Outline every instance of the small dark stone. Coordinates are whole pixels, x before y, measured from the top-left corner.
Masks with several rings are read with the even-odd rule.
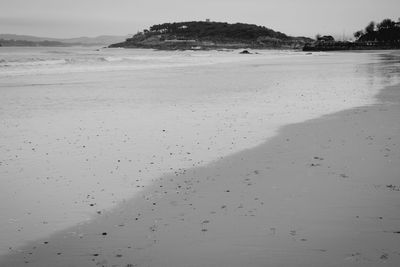
[[[103,232],[102,235],[105,236],[107,235],[107,232]]]
[[[241,54],[251,54],[248,50],[244,50],[239,53]]]
[[[389,257],[390,256],[386,253],[385,253],[381,255],[380,258],[382,260],[387,260]]]

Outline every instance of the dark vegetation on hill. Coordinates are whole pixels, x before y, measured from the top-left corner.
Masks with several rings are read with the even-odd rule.
[[[373,21],[368,24],[365,29],[355,32],[354,36],[357,40],[354,42],[335,41],[331,36],[317,36],[317,40],[315,42],[306,44],[303,49],[305,51],[324,51],[347,50],[366,50],[389,49],[400,49],[400,19],[396,22],[389,19],[385,19],[381,22],[377,24]]]
[[[184,38],[188,38],[208,40],[212,40],[216,39],[223,40],[229,39],[230,40],[254,40],[261,36],[264,36],[281,39],[289,39],[289,37],[283,33],[277,32],[262,26],[240,23],[230,24],[222,22],[182,22],[178,23],[167,23],[150,26],[150,33],[156,34],[159,33],[173,34]]]
[[[225,48],[242,48],[246,47],[255,48],[298,48],[311,39],[303,37],[291,37],[284,34],[262,26],[240,23],[231,24],[224,22],[192,21],[190,22],[180,22],[159,24],[151,26],[150,28],[138,33],[124,42],[111,45],[110,47],[154,48],[159,49],[202,49]]]
[[[381,22],[376,24],[373,20],[368,24],[364,30],[357,31],[354,35],[357,39],[358,42],[365,42],[372,41],[377,42],[396,43],[400,43],[400,19],[396,22],[389,19],[385,19]]]

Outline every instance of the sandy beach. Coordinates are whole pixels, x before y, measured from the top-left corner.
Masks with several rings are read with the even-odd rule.
[[[190,0],[156,1],[62,0],[0,0],[0,267],[400,267],[400,16],[400,0],[334,1],[302,0],[298,1]]]
[[[140,185],[132,199],[127,192],[122,198],[114,187],[116,207],[110,208],[110,198],[105,198],[104,209],[97,208],[89,214],[90,220],[57,231],[20,246],[9,246],[8,253],[0,258],[0,266],[120,266],[124,267],[143,266],[183,267],[202,266],[398,266],[400,259],[399,209],[400,197],[400,124],[400,84],[382,89],[372,103],[332,113],[346,97],[329,101],[329,95],[314,94],[306,100],[295,97],[286,99],[289,120],[278,112],[269,118],[273,125],[286,118],[285,125],[262,136],[251,133],[268,124],[253,124],[244,122],[259,121],[265,114],[259,106],[237,121],[236,114],[244,114],[249,109],[230,103],[230,111],[221,115],[226,123],[214,132],[199,132],[204,136],[217,136],[208,146],[224,145],[207,154],[204,144],[178,150],[183,155],[174,161],[178,163],[169,174],[165,171],[170,164],[168,160],[147,158],[139,163],[154,161],[158,167],[157,171],[150,172],[153,178],[145,183],[135,183],[129,186],[135,188]],[[223,130],[232,122],[238,133],[229,137],[234,141],[245,133],[255,142],[239,143],[230,154],[222,141],[227,135]],[[183,109],[177,109],[156,120],[172,118],[183,111],[202,109],[201,101],[195,105],[191,102]],[[249,104],[256,103],[257,90],[235,95]],[[100,167],[110,159],[104,156],[93,166],[97,174],[109,169]],[[177,120],[193,127],[193,133],[187,132],[188,136],[195,136],[198,128],[188,122],[192,117]],[[132,168],[120,166],[115,172],[123,170],[123,179],[128,179]],[[119,119],[114,125],[122,125],[129,117],[111,116],[108,121]],[[187,86],[196,73],[185,72],[186,78],[182,83]],[[121,161],[128,160],[132,150],[118,151],[122,156]],[[301,73],[290,80],[306,89],[307,81],[295,80]],[[296,111],[307,109],[308,104],[311,111],[294,119]],[[370,88],[379,87],[376,77],[370,77]],[[356,76],[343,84],[351,85],[362,79]],[[217,159],[202,163],[201,158],[211,159],[210,155],[218,155]],[[117,140],[125,140],[124,133],[116,131]],[[109,157],[115,159],[114,166],[120,163],[114,151]],[[375,75],[380,71],[367,67],[367,72]],[[163,133],[165,125],[157,125],[157,133]],[[85,204],[89,209],[92,202],[90,194]],[[82,152],[77,160],[84,161],[87,155]],[[94,190],[98,195],[104,185],[100,185]],[[325,78],[318,77],[318,85],[322,85]],[[399,70],[393,69],[392,75],[397,78]],[[349,107],[356,105],[349,96]],[[325,108],[327,115],[317,116]],[[326,86],[334,88],[335,84],[327,82]],[[98,141],[87,141],[88,147]],[[351,96],[358,89],[351,87]],[[82,142],[76,142],[77,146],[82,149]],[[215,102],[227,100],[217,97]],[[118,115],[130,110],[124,108]],[[334,95],[341,95],[340,91],[334,91]],[[271,102],[280,103],[278,97]],[[84,111],[81,119],[86,122]],[[258,144],[267,135],[267,140]],[[76,169],[85,169],[77,164]],[[340,71],[334,74],[340,78]],[[122,149],[125,143],[116,147]],[[245,75],[253,75],[251,70]],[[167,91],[163,97],[169,98]],[[214,109],[219,113],[224,109]],[[303,121],[308,116],[314,118]],[[214,129],[212,124],[206,129]],[[186,144],[193,142],[185,139]]]
[[[385,88],[379,96],[380,103],[339,112],[302,123],[287,126],[280,130],[278,135],[263,145],[225,158],[205,167],[181,170],[182,172],[161,177],[157,182],[134,199],[121,205],[113,211],[100,215],[91,222],[74,227],[37,242],[32,243],[2,259],[0,266],[221,266],[397,266],[400,261],[399,211],[400,195],[399,189],[400,157],[399,149],[400,137],[400,85]]]

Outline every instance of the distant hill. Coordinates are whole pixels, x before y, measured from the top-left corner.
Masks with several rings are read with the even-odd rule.
[[[111,44],[125,40],[129,36],[116,36],[106,35],[95,37],[88,37],[66,38],[58,38],[40,37],[27,35],[5,34],[0,34],[0,44],[4,46],[61,46],[84,45],[89,46],[94,45],[103,46],[107,46]]]
[[[100,45],[109,45],[124,40],[129,37],[128,35],[124,36],[120,36],[102,35],[103,36],[91,37],[83,37],[64,39],[60,39],[61,42],[68,43],[77,43],[89,45],[95,45],[93,44]]]
[[[173,49],[204,49],[229,48],[302,48],[304,44],[313,40],[305,37],[292,37],[280,32],[265,27],[252,24],[239,23],[231,24],[224,22],[193,21],[189,22],[182,22],[166,23],[152,26],[147,30],[138,33],[132,37],[127,39],[123,42],[113,44],[108,47],[140,48]]]
[[[23,47],[42,46],[50,46],[54,47],[61,46],[59,47],[65,46],[69,46],[68,44],[55,41],[47,41],[49,40],[41,41],[34,41],[18,40],[14,40],[0,39],[0,46],[6,47],[25,46]]]

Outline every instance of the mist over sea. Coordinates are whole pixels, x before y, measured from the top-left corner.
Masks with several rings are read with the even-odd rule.
[[[9,249],[88,220],[130,198],[165,173],[180,173],[191,167],[205,165],[233,153],[257,146],[277,134],[280,127],[353,107],[375,103],[374,96],[385,86],[398,83],[399,51],[372,52],[314,53],[287,51],[260,51],[247,55],[239,54],[239,50],[225,51],[163,51],[132,49],[101,49],[82,47],[54,48],[18,48],[0,47],[0,254],[6,254]]]

